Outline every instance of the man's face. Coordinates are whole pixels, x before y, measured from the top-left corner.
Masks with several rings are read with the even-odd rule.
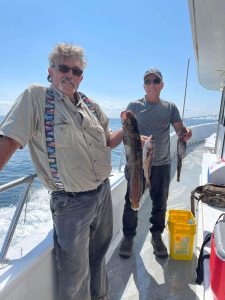
[[[53,86],[71,99],[75,98],[74,97],[74,94],[77,90],[82,79],[83,79],[81,62],[79,60],[73,59],[62,59],[59,64],[56,65],[52,67],[49,67],[48,71],[52,81]]]
[[[160,78],[154,74],[149,74],[144,80],[144,87],[147,97],[149,97],[149,99],[155,99],[159,98],[160,93],[164,85]]]

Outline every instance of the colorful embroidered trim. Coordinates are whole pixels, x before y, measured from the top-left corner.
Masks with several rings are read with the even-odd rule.
[[[95,109],[94,110],[93,102],[82,93],[80,92],[78,92],[79,95],[87,106],[92,113],[97,117],[97,113]]]
[[[49,88],[48,88],[46,93],[45,112],[44,118],[45,126],[46,144],[47,146],[48,160],[51,174],[58,189],[62,189],[64,188],[59,175],[58,170],[56,156],[55,142],[54,135],[54,118],[55,106],[54,95],[53,91]],[[82,99],[92,113],[96,116],[97,116],[97,114],[93,106],[93,104],[83,93],[79,92],[79,94]]]
[[[50,170],[51,173],[55,183],[58,189],[63,189],[63,184],[61,181],[58,171],[57,163],[56,158],[56,154],[54,134],[54,115],[55,107],[54,94],[52,90],[48,88],[46,93],[45,112],[44,118],[45,126],[46,143],[47,147],[48,158]]]

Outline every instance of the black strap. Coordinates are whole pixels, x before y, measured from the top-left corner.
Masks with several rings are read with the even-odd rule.
[[[201,284],[202,284],[204,278],[204,274],[203,263],[205,258],[209,259],[210,258],[210,254],[207,254],[203,255],[204,246],[209,242],[212,236],[212,233],[208,233],[205,237],[201,247],[200,254],[198,260],[198,264],[196,270],[197,275],[196,280],[195,282],[200,285]]]
[[[219,222],[222,217],[224,218],[225,217],[225,213],[222,213],[218,218],[216,222],[216,224]]]

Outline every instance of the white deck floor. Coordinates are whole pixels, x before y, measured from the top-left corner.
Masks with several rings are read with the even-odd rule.
[[[192,261],[182,261],[169,259],[159,259],[154,256],[152,246],[150,242],[149,225],[149,220],[151,208],[151,200],[148,198],[139,211],[139,223],[137,233],[134,244],[133,255],[128,259],[123,259],[119,257],[117,247],[108,264],[108,272],[111,284],[112,292],[112,300],[126,299],[127,300],[182,300],[191,299],[189,300],[199,299],[196,295],[196,286],[195,281],[196,275],[195,271],[197,262],[196,249],[194,245],[194,253]],[[199,178],[201,171],[202,153],[206,151],[202,145],[190,146],[184,159],[181,174],[181,180],[179,184],[176,180],[176,158],[172,163],[170,193],[168,201],[168,209],[190,209],[190,194],[193,189],[199,185]],[[166,228],[163,234],[166,245],[168,245],[168,231]]]

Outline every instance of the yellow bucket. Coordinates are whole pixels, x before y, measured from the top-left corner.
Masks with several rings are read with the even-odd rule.
[[[194,236],[196,232],[196,223],[193,215],[191,211],[185,210],[168,210],[167,214],[168,220],[169,235],[170,247],[170,255],[172,259],[181,260],[191,260],[193,255]]]

